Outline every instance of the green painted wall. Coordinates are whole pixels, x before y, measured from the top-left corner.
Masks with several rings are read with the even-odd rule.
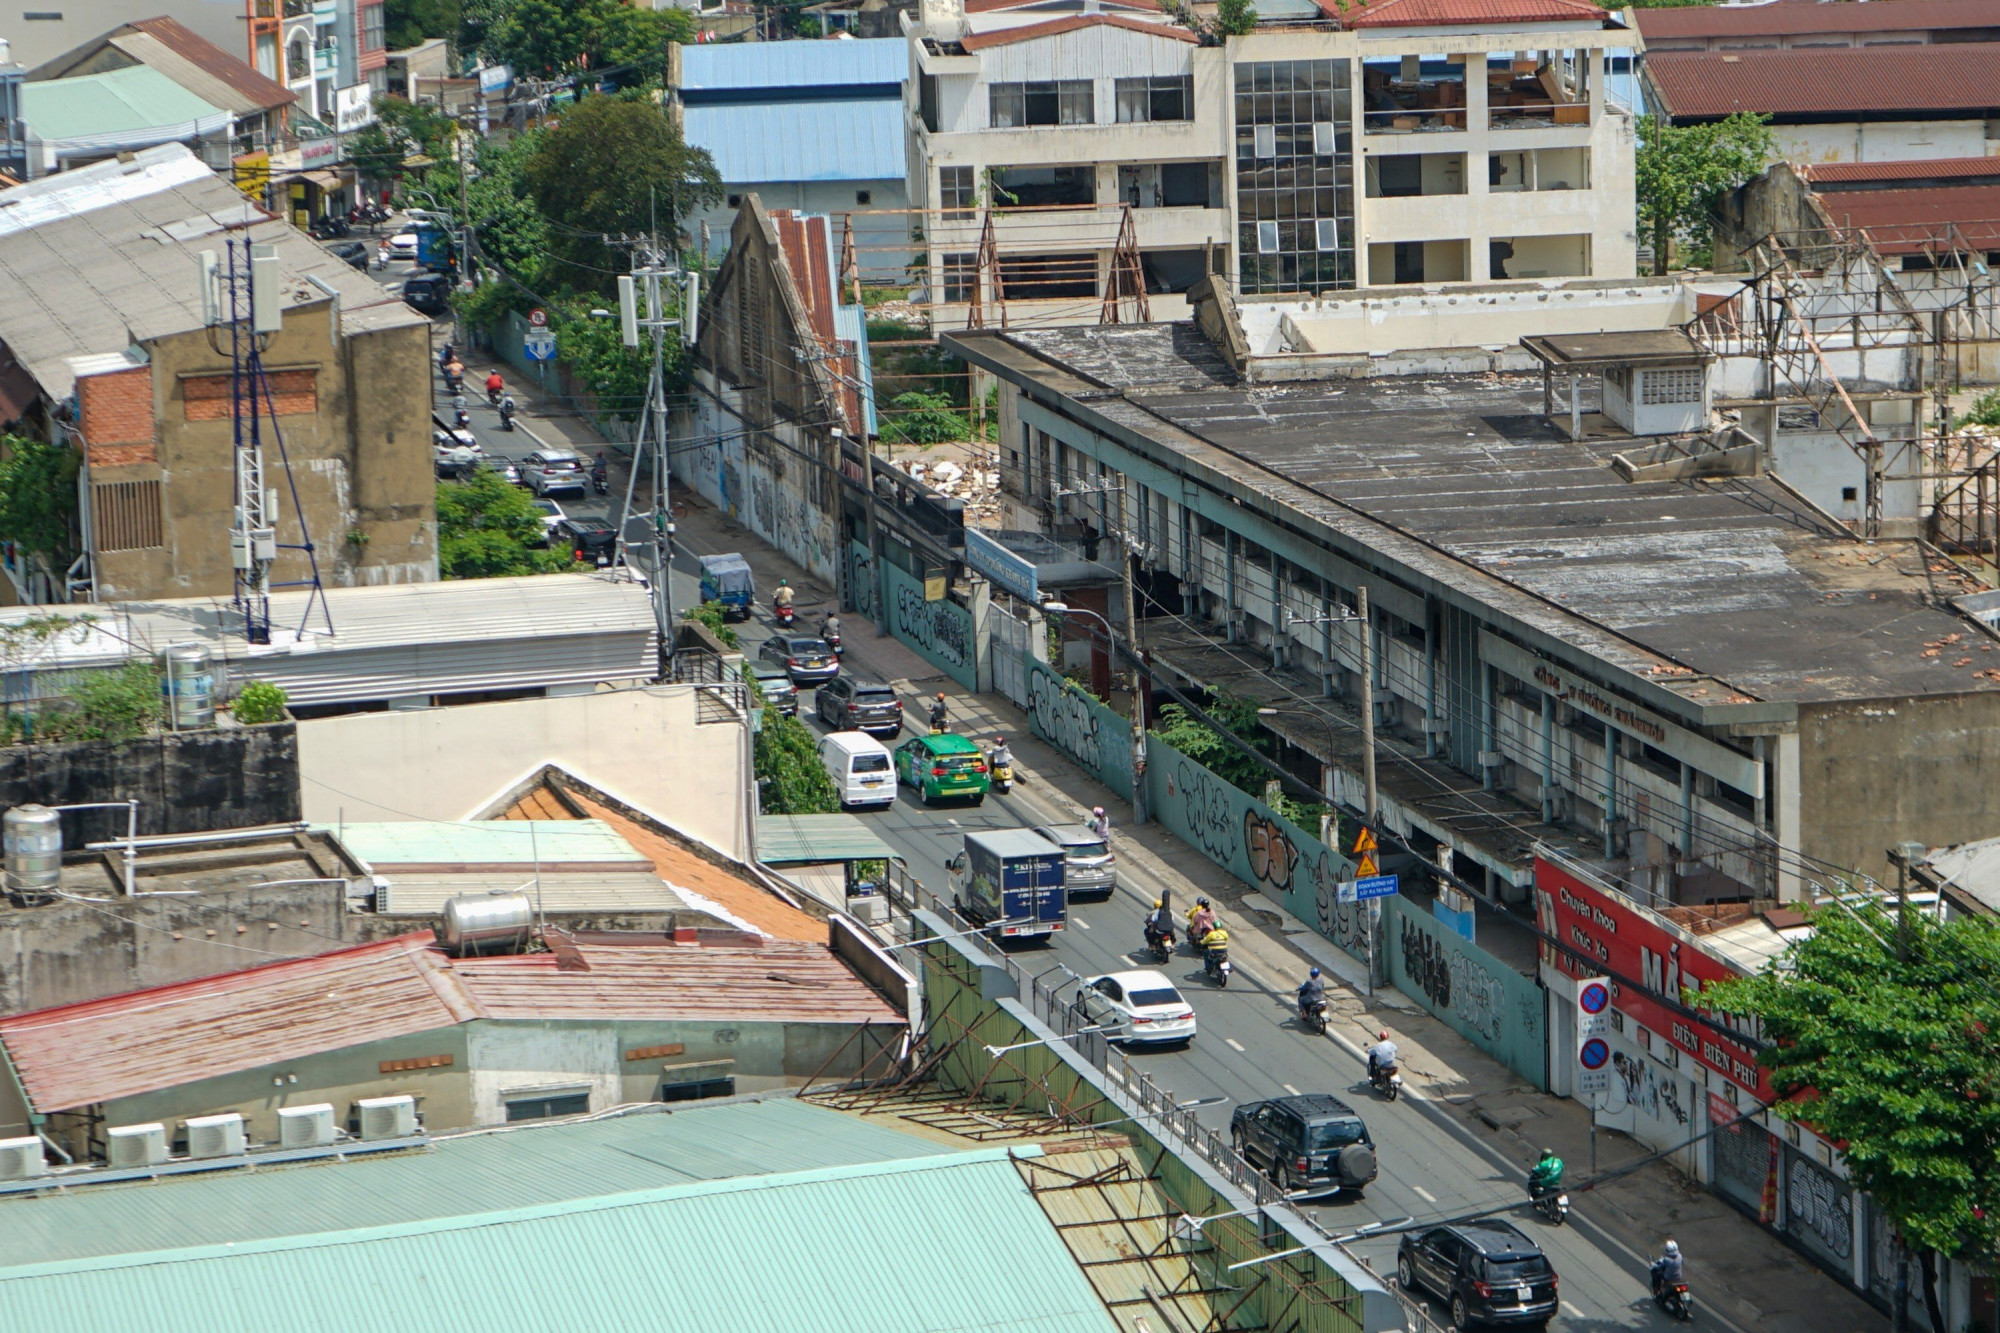
[[[1545,996],[1539,984],[1442,926],[1418,904],[1396,897],[1384,900],[1383,937],[1391,983],[1484,1051],[1542,1090],[1547,1089],[1547,1044]]]

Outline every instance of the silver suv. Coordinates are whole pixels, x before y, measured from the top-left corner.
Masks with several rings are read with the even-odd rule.
[[[565,492],[583,495],[586,489],[586,473],[581,460],[574,451],[563,449],[542,449],[528,454],[521,464],[522,481],[529,489],[539,495]]]
[[[1065,887],[1072,898],[1079,893],[1093,893],[1109,899],[1116,887],[1116,857],[1103,840],[1085,824],[1062,824],[1038,827],[1033,831],[1044,839],[1062,848],[1065,854]]]

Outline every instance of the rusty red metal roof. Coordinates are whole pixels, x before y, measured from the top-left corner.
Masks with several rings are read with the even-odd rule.
[[[1955,225],[1957,236],[1975,250],[2000,251],[2000,183],[1908,189],[1861,190],[1820,196],[1819,202],[1836,225],[1860,229],[1877,253],[1888,256],[1916,253],[1951,240],[1945,224]]]
[[[1729,52],[1656,52],[1645,58],[1645,75],[1669,116],[1677,120],[1720,118],[1739,112],[1852,119],[1871,112],[1959,112],[1982,115],[2000,101],[2000,42],[1963,44],[1824,48]]]
[[[1381,0],[1358,9],[1341,6],[1337,0],[1319,0],[1321,9],[1350,28],[1465,25],[1507,25],[1554,22],[1604,21],[1607,11],[1584,0]]]
[[[1193,33],[1172,23],[1142,20],[1121,15],[1093,13],[1067,16],[1039,23],[969,35],[958,44],[967,52],[1054,36],[1095,26],[1112,26],[1153,36],[1183,41],[1194,44],[1199,40]]]
[[[1711,5],[1637,9],[1633,15],[1639,30],[1647,40],[1699,37],[1772,36],[2000,27],[2000,0],[1871,0],[1867,3],[1817,3],[1813,0],[1782,0],[1778,3],[1754,5]]]
[[[0,1044],[36,1112],[72,1109],[401,1036],[442,1029],[473,1019],[714,1019],[741,1022],[901,1023],[903,1018],[821,944],[774,940],[761,946],[569,943],[558,953],[453,960],[435,948],[431,932],[423,931],[351,949],[0,1019]]]
[[[1865,184],[1874,182],[1959,180],[1969,178],[2000,178],[2000,157],[1982,156],[1978,157],[1920,160],[1903,160],[1883,162],[1799,164],[1796,168],[1801,178],[1816,186],[1829,185]]]
[[[499,1019],[681,1019],[839,1023],[902,1022],[901,1017],[822,945],[772,939],[759,947],[638,946],[579,943],[573,946],[588,970],[564,970],[554,954],[507,955],[453,961],[452,970],[487,1018]]]
[[[0,1019],[0,1042],[35,1111],[48,1113],[166,1088],[198,1078],[237,1072],[334,1049],[451,1026],[476,1013],[425,931],[355,948]]]
[[[208,41],[172,17],[161,16],[129,22],[126,27],[148,34],[183,58],[231,87],[259,108],[273,109],[297,102],[297,96],[247,63]]]
[[[969,14],[996,12],[1036,7],[1050,2],[1049,0],[964,0],[964,11]],[[1111,7],[1158,11],[1161,7],[1157,0],[1100,0],[1100,3]]]

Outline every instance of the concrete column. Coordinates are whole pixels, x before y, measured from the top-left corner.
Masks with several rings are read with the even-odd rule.
[[[1282,600],[1283,590],[1283,581],[1280,569],[1282,559],[1273,551],[1270,555],[1270,595],[1272,606],[1272,633],[1271,658],[1273,670],[1281,670],[1284,666],[1283,640],[1289,633],[1284,629],[1285,617]]]
[[[1236,627],[1237,582],[1236,578],[1237,556],[1237,537],[1233,530],[1225,529],[1224,553],[1225,557],[1224,580],[1224,617],[1227,642],[1233,643],[1237,640]]]
[[[991,643],[991,585],[984,577],[973,576],[968,581],[970,590],[969,607],[972,624],[972,651],[976,692],[991,692],[994,688]]]
[[[1685,857],[1693,854],[1693,837],[1695,770],[1685,762],[1679,764],[1680,773],[1682,825],[1680,843],[1680,850]]]
[[[1602,818],[1604,855],[1607,860],[1612,859],[1615,853],[1613,826],[1618,810],[1616,788],[1618,770],[1620,733],[1608,726],[1605,731],[1605,789]]]
[[[1796,731],[1775,736],[1774,770],[1771,776],[1772,796],[1775,812],[1773,833],[1780,847],[1794,851],[1802,850],[1802,806],[1800,786],[1801,750],[1800,735]],[[1777,897],[1782,901],[1796,901],[1804,896],[1804,887],[1796,860],[1781,861],[1777,869],[1776,886]]]
[[[1546,824],[1553,822],[1554,769],[1553,764],[1553,719],[1556,702],[1553,696],[1544,691],[1541,701],[1541,789],[1542,822]]]
[[[1489,664],[1480,663],[1482,717],[1481,750],[1491,754],[1498,751],[1497,727],[1496,669]],[[1482,786],[1488,790],[1494,789],[1497,767],[1481,762]]]

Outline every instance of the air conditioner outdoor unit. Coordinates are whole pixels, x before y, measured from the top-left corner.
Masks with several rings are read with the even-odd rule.
[[[0,1140],[0,1180],[22,1180],[46,1175],[48,1170],[41,1140],[36,1135]]]
[[[243,1116],[237,1112],[188,1119],[186,1123],[189,1158],[206,1159],[240,1155],[245,1152],[246,1142]]]
[[[378,1140],[412,1136],[417,1132],[415,1100],[411,1094],[359,1099],[356,1103],[360,1121],[360,1137],[364,1140]]]
[[[283,1148],[305,1148],[331,1146],[335,1140],[334,1108],[330,1103],[281,1108],[279,1112],[280,1141]]]
[[[107,1132],[109,1162],[112,1167],[137,1167],[155,1165],[165,1162],[168,1156],[168,1147],[165,1126],[159,1122],[110,1128]]]

